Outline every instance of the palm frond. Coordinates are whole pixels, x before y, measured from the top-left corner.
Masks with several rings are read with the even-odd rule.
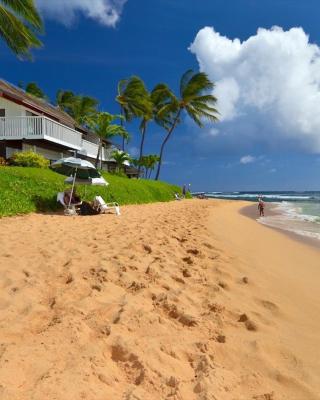
[[[188,69],[182,76],[180,82],[180,95],[181,97],[185,96],[183,94],[190,80],[194,74],[194,72],[192,69]]]
[[[0,36],[5,40],[7,44],[11,49],[16,54],[26,58],[31,58],[30,52],[30,48],[34,48],[41,47],[42,43],[36,36],[32,29],[26,25],[15,15],[3,7],[0,6]]]
[[[212,90],[214,87],[214,83],[209,80],[208,75],[204,73],[200,72],[193,75],[185,86],[185,87],[182,93],[182,99],[187,99],[194,96],[199,96],[205,91]]]
[[[33,0],[1,0],[1,1],[7,9],[11,10],[17,17],[24,20],[33,28],[40,31],[42,30],[43,26],[42,20],[36,8]]]
[[[186,111],[189,116],[198,126],[202,128],[203,126],[203,124],[199,116],[197,111],[192,107],[188,105],[185,108]]]

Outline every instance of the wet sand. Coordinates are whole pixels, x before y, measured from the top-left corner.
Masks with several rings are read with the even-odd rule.
[[[309,237],[304,236],[299,234],[267,225],[263,225],[269,228],[277,231],[289,237],[293,240],[300,242],[313,247],[320,248],[320,241],[316,239]],[[259,218],[259,214],[256,203],[252,204],[248,204],[240,209],[240,214],[245,216],[251,219],[257,220]],[[265,217],[269,216],[280,215],[274,208],[274,203],[265,203]]]
[[[105,400],[191,399],[200,400],[320,400],[320,354],[319,350],[320,310],[319,282],[320,274],[318,250],[297,242],[238,213],[248,203],[217,200],[186,200],[172,203],[122,207],[122,216],[104,215],[85,217],[66,217],[58,215],[32,215],[1,219],[0,280],[0,400],[68,400],[72,399]]]

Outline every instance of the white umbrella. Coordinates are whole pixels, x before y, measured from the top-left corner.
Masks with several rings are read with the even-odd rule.
[[[63,158],[53,163],[50,168],[56,172],[69,177],[72,182],[72,186],[70,198],[68,208],[70,207],[71,202],[75,184],[77,179],[90,182],[90,180],[95,179],[103,179],[98,171],[93,164],[86,160],[78,158],[72,157]]]

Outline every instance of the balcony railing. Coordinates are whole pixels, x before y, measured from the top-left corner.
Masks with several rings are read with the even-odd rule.
[[[96,144],[83,139],[82,142],[82,146],[80,151],[78,151],[78,154],[84,155],[88,157],[96,159],[98,150],[98,145]],[[114,161],[112,157],[112,152],[117,149],[115,148],[117,147],[112,146],[111,147],[102,149],[102,161]]]
[[[98,151],[98,144],[88,141],[83,139],[81,133],[46,117],[42,116],[28,116],[24,117],[0,117],[0,140],[11,140],[34,139],[43,139],[60,144],[69,148],[76,150],[80,154],[95,159]],[[111,146],[112,147],[102,149],[102,161],[112,161],[112,153],[117,147]]]
[[[23,117],[0,117],[0,140],[10,140],[33,139],[43,139],[63,145],[76,150],[80,150],[82,146],[82,137],[81,133],[46,117],[42,116],[27,116]]]

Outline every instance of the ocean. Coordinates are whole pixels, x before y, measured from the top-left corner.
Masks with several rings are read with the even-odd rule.
[[[245,200],[254,202],[258,202],[258,196],[262,195],[263,199],[266,204],[265,211],[265,217],[259,218],[257,213],[257,221],[263,224],[291,232],[302,236],[320,240],[320,191],[312,192],[292,192],[209,192],[205,193],[207,197],[216,198],[238,200]]]

